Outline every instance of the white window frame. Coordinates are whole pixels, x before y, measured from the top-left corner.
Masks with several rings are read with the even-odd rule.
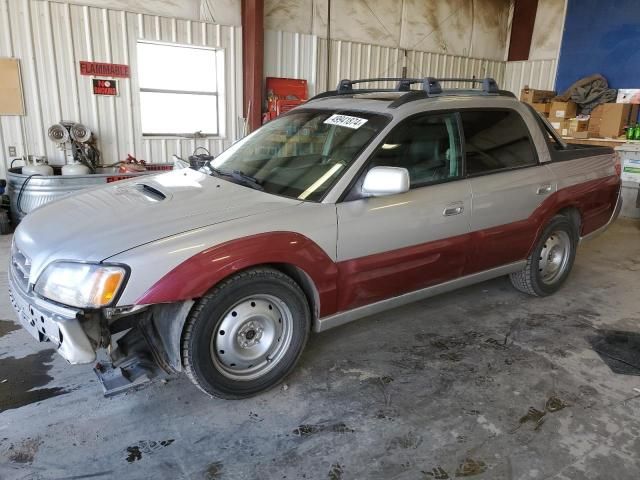
[[[135,44],[150,44],[186,48],[191,48],[212,51],[216,53],[216,82],[217,92],[211,92],[147,88],[143,88],[138,83],[138,94],[144,92],[178,94],[183,94],[216,96],[217,123],[217,132],[203,132],[196,138],[225,138],[225,131],[226,121],[225,116],[226,106],[225,83],[225,52],[224,48],[171,42],[164,42],[138,39]],[[142,106],[140,96],[138,95],[138,107],[140,114],[140,130],[143,137],[154,138],[194,138],[195,132],[182,132],[148,133],[144,132],[141,119],[142,115]]]

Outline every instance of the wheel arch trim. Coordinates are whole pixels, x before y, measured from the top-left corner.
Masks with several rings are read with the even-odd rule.
[[[313,301],[314,317],[335,312],[338,270],[335,262],[314,242],[303,235],[293,232],[270,232],[240,238],[214,246],[196,254],[175,267],[149,288],[135,303],[141,305],[179,302],[199,298],[219,282],[232,275],[253,267],[270,266],[290,275],[300,285],[308,299]]]

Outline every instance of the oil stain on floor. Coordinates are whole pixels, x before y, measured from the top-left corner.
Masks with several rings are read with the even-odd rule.
[[[330,424],[332,425],[324,424],[303,424],[294,429],[292,433],[298,437],[308,437],[315,434],[323,432],[330,432],[342,434],[347,433],[352,433],[355,431],[348,427],[343,423]]]
[[[6,320],[0,320],[0,337],[2,337],[12,332],[20,329],[22,327],[16,323],[12,321]]]
[[[66,389],[57,387],[51,388],[39,388],[48,384],[53,379],[48,373],[51,368],[51,360],[56,351],[49,349],[32,354],[22,358],[9,357],[0,359],[0,412],[7,410],[19,408],[32,403],[37,402],[67,393]]]
[[[143,454],[150,455],[163,448],[170,446],[175,441],[173,438],[160,441],[141,441],[137,444],[126,448],[126,462],[131,463],[143,459]]]
[[[640,375],[640,333],[626,331],[610,330],[599,330],[597,334],[588,338],[589,342],[593,348],[614,373],[628,375]]]

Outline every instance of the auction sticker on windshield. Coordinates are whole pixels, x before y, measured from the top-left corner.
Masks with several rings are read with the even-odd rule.
[[[367,119],[357,117],[335,114],[330,117],[326,119],[323,123],[333,125],[340,126],[353,129],[358,129],[368,121]]]

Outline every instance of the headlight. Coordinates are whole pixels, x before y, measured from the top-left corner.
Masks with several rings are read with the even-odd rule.
[[[115,298],[125,279],[126,271],[123,267],[118,266],[69,262],[56,262],[49,265],[37,280],[34,289],[36,293],[46,298],[66,305],[83,308],[99,308],[109,305]]]

